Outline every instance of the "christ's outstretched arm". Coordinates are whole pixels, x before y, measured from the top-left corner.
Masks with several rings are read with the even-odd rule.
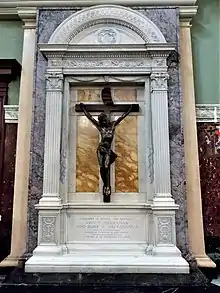
[[[130,106],[127,112],[126,112],[121,116],[114,122],[114,126],[116,126],[124,119],[128,116],[132,109],[132,105],[130,105]]]
[[[93,124],[98,130],[99,128],[99,124],[92,116],[86,109],[85,105],[82,103],[80,103],[80,107],[83,111],[85,115]]]

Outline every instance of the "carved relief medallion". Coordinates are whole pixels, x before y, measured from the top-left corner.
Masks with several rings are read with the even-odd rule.
[[[99,30],[98,35],[98,43],[103,44],[114,44],[118,43],[118,35],[117,31],[111,28],[106,28]]]

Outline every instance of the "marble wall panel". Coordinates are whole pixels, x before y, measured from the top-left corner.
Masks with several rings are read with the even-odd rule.
[[[101,89],[99,88],[93,88],[91,89],[87,88],[85,89],[81,88],[77,90],[77,101],[80,102],[101,102]]]
[[[137,90],[134,88],[125,88],[127,87],[123,88],[114,89],[113,94],[113,100],[118,102],[119,101],[126,101],[124,102],[133,101],[137,101]]]
[[[121,193],[131,192],[138,193],[138,156],[137,133],[137,116],[131,116],[125,119],[118,127],[116,131],[115,140],[115,151],[118,157],[115,162],[115,188],[116,192],[123,192]]]
[[[99,170],[97,157],[96,152],[99,140],[99,135],[97,130],[93,124],[84,116],[77,116],[77,135],[76,158],[76,192],[99,192]]]
[[[176,212],[176,228],[177,246],[182,250],[183,256],[187,256],[189,248],[188,245],[188,232],[187,209],[187,203],[185,181],[184,145],[183,126],[183,122],[182,99],[182,95],[180,79],[180,67],[178,51],[171,54],[168,58],[168,63],[167,61],[169,75],[168,86],[169,127],[170,143],[170,160],[171,182],[171,192],[174,199],[179,208]],[[177,47],[179,47],[179,43],[177,43]]]

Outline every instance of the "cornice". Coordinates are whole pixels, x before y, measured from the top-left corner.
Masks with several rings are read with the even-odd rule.
[[[197,0],[115,0],[111,1],[101,0],[62,0],[63,1],[57,0],[16,0],[6,0],[8,1],[1,0],[0,3],[0,8],[3,7],[8,8],[25,7],[60,7],[81,6],[85,6],[105,4],[125,5],[129,6],[130,5],[136,5],[134,6],[140,5],[149,6],[147,5],[155,6],[162,5],[187,6],[191,6],[195,5],[196,1]]]
[[[191,21],[192,16],[196,14],[197,8],[198,7],[194,6],[197,0],[114,0],[109,3],[104,0],[69,0],[53,0],[55,1],[47,0],[18,0],[20,1],[11,0],[3,1],[5,0],[0,0],[0,19],[19,19],[19,17],[24,21],[26,21],[26,17],[24,20],[23,14],[27,16],[29,21],[31,16],[34,20],[36,17],[36,11],[37,7],[41,7],[56,8],[63,7],[86,6],[108,4],[132,6],[175,6],[180,7],[180,16],[183,18],[189,17]]]
[[[20,7],[16,9],[19,17],[24,23],[24,27],[30,29],[35,28],[36,26],[36,7]]]
[[[36,18],[36,7],[18,7],[17,10],[17,12],[19,16],[22,20],[31,20]]]
[[[180,6],[180,19],[181,25],[184,25],[184,23],[188,23],[191,22],[192,18],[196,15],[198,8],[198,6]]]
[[[25,23],[29,23],[31,22],[35,23],[36,17],[36,12],[37,10],[36,6],[31,7],[33,6],[28,7],[24,6],[10,6],[12,5],[7,6],[0,0],[0,20],[21,20]]]
[[[48,44],[40,43],[38,46],[41,52],[51,52],[53,53],[62,54],[66,52],[96,52],[100,53],[107,52],[119,52],[123,53],[128,52],[148,52],[156,51],[169,52],[175,50],[175,44],[167,43],[144,44],[119,44],[113,45],[99,44],[99,46],[98,46],[94,44],[67,44],[69,45],[63,44]]]
[[[3,20],[8,20],[10,19],[15,20],[19,20],[17,8],[15,7],[1,7],[1,2],[0,5],[0,19]]]

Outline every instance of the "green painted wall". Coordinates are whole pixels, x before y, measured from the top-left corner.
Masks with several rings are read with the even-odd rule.
[[[220,62],[219,58],[220,50],[220,37],[219,33],[220,17],[220,9],[219,0],[199,0],[197,4],[199,7],[197,15],[194,18],[192,22],[192,41],[193,51],[194,69],[195,83],[196,99],[196,103],[203,104],[209,104],[220,103],[220,78],[219,74]]]
[[[21,64],[22,57],[23,35],[22,21],[0,21],[0,58],[11,59],[17,59]],[[19,96],[20,77],[16,81],[12,81],[9,86],[8,99],[8,104],[12,104],[13,105],[18,104]]]

